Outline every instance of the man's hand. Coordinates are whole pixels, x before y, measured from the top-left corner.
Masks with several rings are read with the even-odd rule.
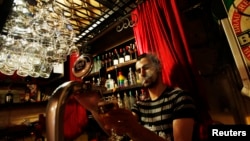
[[[77,91],[73,94],[73,95],[78,102],[84,107],[88,110],[92,112],[96,112],[98,108],[97,105],[98,102],[102,96],[101,93],[107,89],[105,87],[93,86],[89,84],[82,84],[85,85],[83,90]]]

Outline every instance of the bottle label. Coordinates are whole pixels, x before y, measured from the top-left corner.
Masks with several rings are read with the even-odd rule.
[[[114,60],[113,61],[113,65],[118,65],[119,63],[120,62],[116,59]]]
[[[124,61],[125,63],[124,58],[119,58],[119,63],[124,63]]]
[[[125,57],[125,61],[127,61],[131,60],[130,57],[130,55],[126,55]]]

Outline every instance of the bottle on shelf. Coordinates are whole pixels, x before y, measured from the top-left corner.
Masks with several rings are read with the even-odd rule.
[[[117,79],[118,87],[124,87],[124,83],[126,78],[125,77],[122,73],[122,71],[119,71],[118,74]]]
[[[127,62],[125,61],[130,61],[131,59],[131,58],[130,54],[128,50],[129,50],[129,46],[127,46],[123,49],[124,57],[124,61]]]
[[[99,72],[102,66],[101,60],[100,56],[97,56],[96,65],[97,65],[96,68],[96,72]]]
[[[5,93],[5,103],[8,104],[12,104],[13,102],[13,96],[15,96],[11,93],[10,89],[6,95]]]
[[[95,79],[95,77],[93,77],[92,80],[92,85],[95,86],[97,85]]]
[[[112,56],[113,60],[113,65],[118,65],[119,63],[119,55],[116,48],[115,50],[114,48],[113,58]]]
[[[108,90],[114,89],[115,85],[115,83],[113,79],[112,79],[110,74],[108,74],[108,78],[105,83],[105,86],[107,89]]]
[[[118,107],[120,108],[124,108],[124,104],[122,99],[119,93],[117,95],[117,99]]]
[[[124,108],[126,109],[130,109],[130,100],[126,92],[124,92],[123,102],[124,104]]]
[[[133,44],[131,43],[129,46],[128,52],[129,52],[131,60],[136,58],[134,58]]]
[[[103,67],[103,65],[106,69],[106,61],[105,54],[102,54],[101,57],[101,67]]]
[[[114,66],[113,65],[113,59],[112,61],[113,52],[109,52],[108,55],[108,67]]]
[[[136,101],[134,96],[133,95],[131,89],[129,92],[129,97],[130,107],[131,109]]]
[[[97,82],[96,85],[99,86],[100,86],[100,82],[101,84],[100,79],[101,78],[97,78]]]
[[[104,65],[106,69],[111,66],[109,66],[109,61],[108,54],[107,52],[104,57]]]
[[[125,76],[124,83],[124,87],[128,87],[129,85],[128,80]]]
[[[136,78],[135,74],[132,69],[133,68],[129,67],[128,78],[128,82],[130,86],[133,85],[134,85],[138,82],[136,82]]]
[[[96,64],[97,66],[96,62],[96,58],[94,56],[93,61],[93,67],[91,71],[91,73],[95,73],[96,71]]]
[[[134,55],[133,59],[137,59],[138,55],[137,53],[139,52],[137,52],[136,41],[133,45],[132,43],[133,47],[133,57]]]
[[[126,62],[125,61],[124,57],[123,50],[124,49],[120,48],[119,53],[119,64]]]
[[[99,70],[100,86],[105,86],[106,78],[107,75],[106,72],[107,71],[105,67],[101,67]]]

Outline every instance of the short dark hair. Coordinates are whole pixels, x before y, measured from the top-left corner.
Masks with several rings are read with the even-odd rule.
[[[161,71],[161,64],[159,59],[155,54],[149,53],[144,53],[140,55],[139,55],[137,59],[137,61],[139,61],[143,58],[147,58],[152,61],[156,68],[160,71]]]

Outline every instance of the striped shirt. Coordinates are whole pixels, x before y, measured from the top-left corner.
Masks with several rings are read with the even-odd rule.
[[[144,101],[139,101],[133,106],[131,110],[137,114],[139,118],[139,122],[145,127],[154,132],[160,136],[170,141],[173,141],[173,127],[172,123],[174,119],[183,118],[195,118],[196,113],[195,106],[194,102],[191,96],[186,92],[178,88],[175,89],[171,88],[167,88],[162,94],[159,98],[153,101],[149,99]]]

